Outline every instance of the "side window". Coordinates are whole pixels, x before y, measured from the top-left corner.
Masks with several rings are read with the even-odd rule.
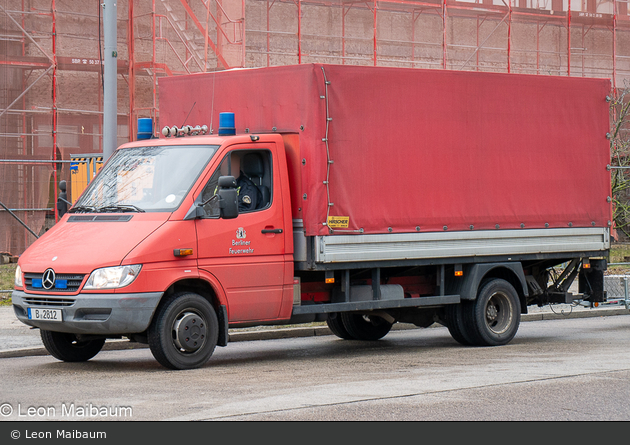
[[[207,217],[220,217],[220,212],[219,205],[217,199],[210,199],[218,192],[218,180],[220,176],[225,176],[230,174],[229,163],[229,155],[226,155],[216,171],[212,175],[210,179],[204,188],[201,195],[202,202],[210,201],[204,206],[204,210]]]
[[[202,201],[207,201],[218,192],[218,180],[220,176],[231,175],[237,179],[237,188],[239,213],[243,213],[262,210],[270,206],[272,193],[271,154],[268,150],[234,150],[226,155],[202,191]],[[217,198],[203,206],[207,217],[220,217],[220,211]]]

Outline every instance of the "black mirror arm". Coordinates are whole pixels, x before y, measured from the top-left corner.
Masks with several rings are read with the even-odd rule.
[[[204,201],[200,204],[197,205],[200,207],[202,207],[208,204],[214,200],[219,199],[219,195],[217,194],[214,195],[205,201]]]

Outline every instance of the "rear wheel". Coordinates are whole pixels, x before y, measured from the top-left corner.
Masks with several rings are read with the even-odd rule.
[[[464,320],[471,334],[472,344],[479,346],[497,346],[509,343],[516,334],[520,323],[520,302],[517,292],[510,283],[502,279],[493,279],[482,283],[476,300],[465,309]]]
[[[340,313],[332,313],[328,315],[326,322],[333,334],[342,339],[347,339],[345,340],[353,339],[352,335],[349,334],[343,323],[342,318]]]
[[[446,306],[445,311],[445,321],[450,334],[457,342],[465,346],[469,346],[473,344],[469,333],[465,324],[463,309],[464,305],[471,304],[463,301],[458,304],[454,304]]]
[[[104,338],[98,339],[82,340],[73,334],[41,330],[40,333],[43,343],[47,351],[54,357],[59,360],[69,362],[83,362],[92,358],[100,352],[103,347],[105,342]]]
[[[173,295],[160,305],[148,331],[148,338],[150,350],[157,361],[164,366],[171,369],[188,369],[197,368],[205,364],[214,352],[218,339],[218,319],[214,309],[208,300],[197,294],[185,292]]]
[[[355,339],[360,340],[372,341],[377,340],[383,337],[391,330],[392,324],[380,317],[349,313],[342,313],[341,317],[343,325],[350,336]]]

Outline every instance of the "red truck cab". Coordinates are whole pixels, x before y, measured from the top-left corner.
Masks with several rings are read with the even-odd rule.
[[[135,142],[121,146],[63,219],[29,248],[20,258],[13,301],[16,314],[22,322],[41,329],[44,343],[53,356],[66,361],[89,359],[101,349],[105,338],[127,336],[148,342],[158,361],[169,368],[190,368],[206,362],[217,344],[226,346],[228,322],[233,325],[290,319],[293,302],[293,247],[290,200],[283,137],[276,135],[209,136],[179,137]],[[254,208],[240,208],[237,221],[223,211],[231,204],[234,213],[237,198],[244,206],[255,197],[244,195],[236,183],[239,175],[245,175],[262,191]],[[222,176],[227,177],[226,196],[233,196],[226,208],[219,181]]]

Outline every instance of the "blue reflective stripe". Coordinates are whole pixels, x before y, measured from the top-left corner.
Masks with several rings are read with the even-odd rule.
[[[33,279],[32,282],[32,287],[37,288],[41,288],[43,287],[42,283],[42,279]]]

